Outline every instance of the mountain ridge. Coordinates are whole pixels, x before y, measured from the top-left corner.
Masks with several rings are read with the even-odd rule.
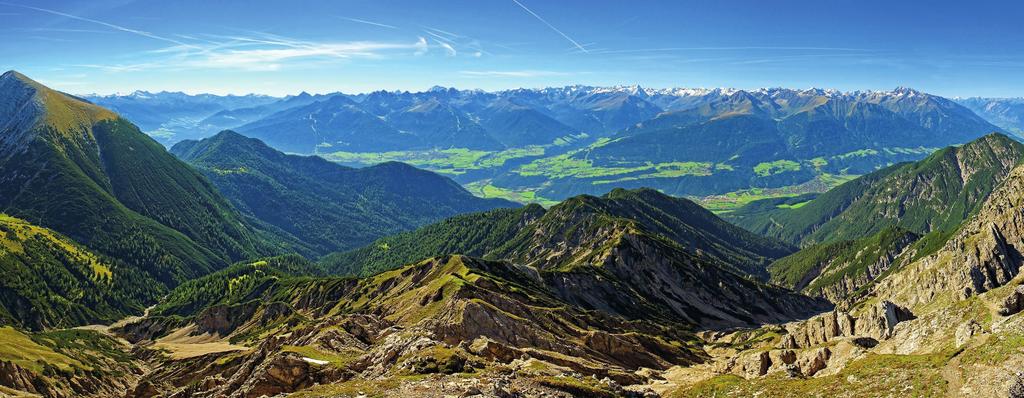
[[[131,124],[108,110],[49,89],[16,72],[7,72],[0,80],[0,98],[18,98],[14,107],[8,100],[2,113],[19,122],[5,124],[0,152],[0,211],[40,227],[55,231],[96,253],[115,260],[122,272],[114,275],[115,285],[125,289],[115,295],[118,300],[135,295],[123,310],[138,310],[137,303],[153,301],[161,291],[186,279],[207,273],[236,260],[268,254],[275,249],[273,243],[244,224],[241,218],[205,179]],[[152,286],[143,286],[139,280],[148,280]]]
[[[270,147],[258,140],[227,130],[200,141],[182,141],[170,149],[172,153],[202,171],[236,207],[248,216],[281,229],[303,243],[303,252],[316,257],[331,252],[360,246],[384,235],[403,231],[459,213],[516,205],[505,200],[476,198],[450,179],[397,162],[387,162],[360,169],[345,167],[314,156],[307,157],[286,154]]]

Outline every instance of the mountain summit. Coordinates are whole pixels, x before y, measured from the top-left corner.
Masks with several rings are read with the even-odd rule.
[[[0,78],[0,133],[0,150],[25,144],[31,132],[64,135],[66,139],[72,139],[71,134],[104,120],[112,120],[117,118],[116,114],[80,99],[50,89],[20,73],[12,70],[4,73]]]
[[[241,217],[205,178],[172,155],[132,124],[112,112],[83,100],[48,88],[13,70],[0,77],[0,186],[0,208],[5,213],[66,236],[103,256],[114,259],[108,288],[117,293],[113,297],[137,296],[132,300],[150,301],[163,289],[241,259],[270,253],[271,248],[246,225]],[[106,316],[118,316],[117,312],[106,312]],[[41,323],[59,323],[44,319]]]

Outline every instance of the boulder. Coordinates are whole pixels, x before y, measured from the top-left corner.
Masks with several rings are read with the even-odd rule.
[[[982,328],[980,324],[973,320],[966,321],[958,327],[955,332],[955,344],[956,348],[961,348],[969,342],[972,337],[981,332]]]

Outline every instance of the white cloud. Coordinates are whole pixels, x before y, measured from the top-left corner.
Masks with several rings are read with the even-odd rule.
[[[140,63],[136,64],[82,64],[70,65],[72,66],[92,69],[96,69],[108,72],[130,72],[139,71],[158,68],[165,65],[160,63]]]
[[[541,77],[564,76],[572,75],[569,73],[552,71],[538,70],[525,70],[503,71],[490,70],[486,71],[460,71],[460,74],[471,77],[483,77],[506,78],[530,78]]]
[[[178,36],[195,42],[183,45],[176,45],[145,52],[141,55],[147,59],[143,63],[102,65],[92,64],[78,66],[99,69],[112,72],[122,72],[152,69],[235,69],[249,71],[276,71],[290,65],[358,59],[376,59],[398,55],[423,55],[429,51],[430,46],[425,38],[419,36],[415,42],[364,41],[317,42],[297,40],[266,34],[255,36],[205,36],[215,40],[202,39],[195,36]],[[454,53],[454,48],[440,44],[449,54]],[[156,56],[160,61],[151,61]]]

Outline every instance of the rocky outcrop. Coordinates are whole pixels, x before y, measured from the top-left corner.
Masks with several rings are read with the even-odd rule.
[[[1002,316],[1010,316],[1024,310],[1024,285],[1018,285],[1011,294],[1004,299],[997,312]]]
[[[982,331],[982,326],[977,322],[973,320],[965,322],[958,326],[955,332],[955,339],[954,343],[956,348],[960,348],[966,345],[970,340],[973,337]]]
[[[194,320],[197,332],[202,333],[209,333],[224,336],[231,334],[236,328],[250,319],[260,307],[260,303],[256,302],[250,302],[232,306],[222,305],[216,305],[208,308],[199,313]]]
[[[186,323],[183,319],[171,317],[151,317],[147,316],[124,324],[114,328],[111,331],[128,341],[134,344],[144,341],[153,341],[172,332],[172,331],[185,325]]]
[[[884,301],[876,305],[871,306],[861,311],[856,315],[841,311],[833,311],[819,315],[805,321],[796,322],[785,325],[787,333],[783,338],[779,348],[791,349],[812,347],[825,344],[834,339],[842,337],[865,337],[881,340],[890,338],[894,332],[897,324],[915,318],[910,311],[891,302]]]
[[[780,372],[792,377],[810,377],[827,368],[832,357],[832,353],[828,347],[821,347],[816,349],[804,350],[775,349],[764,351],[748,351],[717,364],[716,373],[730,373],[746,378],[751,378],[763,376],[773,373]]]

